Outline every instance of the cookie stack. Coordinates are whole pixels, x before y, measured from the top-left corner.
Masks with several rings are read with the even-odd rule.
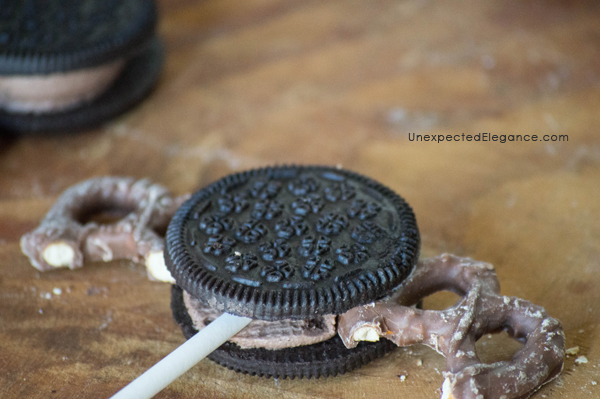
[[[277,377],[320,377],[346,372],[384,354],[394,347],[386,340],[373,343],[362,343],[355,349],[347,351],[336,333],[336,316],[356,306],[369,303],[388,294],[410,274],[418,258],[419,234],[413,212],[403,199],[384,186],[368,178],[342,169],[310,166],[256,169],[228,176],[195,193],[176,213],[167,231],[165,258],[167,266],[178,284],[172,290],[173,315],[188,339],[224,312],[254,319],[241,333],[208,356],[218,363],[240,372]]]

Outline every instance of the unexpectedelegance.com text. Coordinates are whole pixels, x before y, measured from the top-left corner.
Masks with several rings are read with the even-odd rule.
[[[501,143],[514,142],[568,142],[569,138],[568,135],[547,135],[527,134],[523,135],[517,134],[497,134],[485,133],[467,134],[463,133],[459,134],[424,134],[409,133],[408,136],[409,141],[435,142],[439,143],[446,142],[497,142]]]

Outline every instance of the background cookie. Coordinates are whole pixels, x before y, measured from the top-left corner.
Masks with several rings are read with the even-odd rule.
[[[13,132],[29,132],[79,129],[98,124],[126,110],[144,97],[157,79],[162,65],[162,48],[155,36],[156,10],[154,2],[145,0],[109,1],[88,0],[84,1],[33,1],[9,2],[0,9],[0,100],[0,127]]]

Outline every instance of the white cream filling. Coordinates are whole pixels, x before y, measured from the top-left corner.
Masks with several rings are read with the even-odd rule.
[[[97,97],[106,90],[114,82],[121,72],[125,64],[125,59],[121,59],[96,67],[82,69],[70,72],[45,75],[18,75],[0,76],[0,109],[16,113],[47,113],[67,110]]]

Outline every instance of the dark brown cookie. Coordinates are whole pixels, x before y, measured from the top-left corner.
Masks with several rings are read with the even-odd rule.
[[[195,193],[176,213],[167,231],[165,258],[167,266],[179,285],[193,296],[220,311],[265,320],[306,319],[315,315],[340,314],[355,306],[368,303],[386,295],[409,275],[417,261],[419,249],[419,234],[413,212],[406,202],[391,190],[371,179],[346,170],[319,166],[284,166],[252,170],[228,176]]]

